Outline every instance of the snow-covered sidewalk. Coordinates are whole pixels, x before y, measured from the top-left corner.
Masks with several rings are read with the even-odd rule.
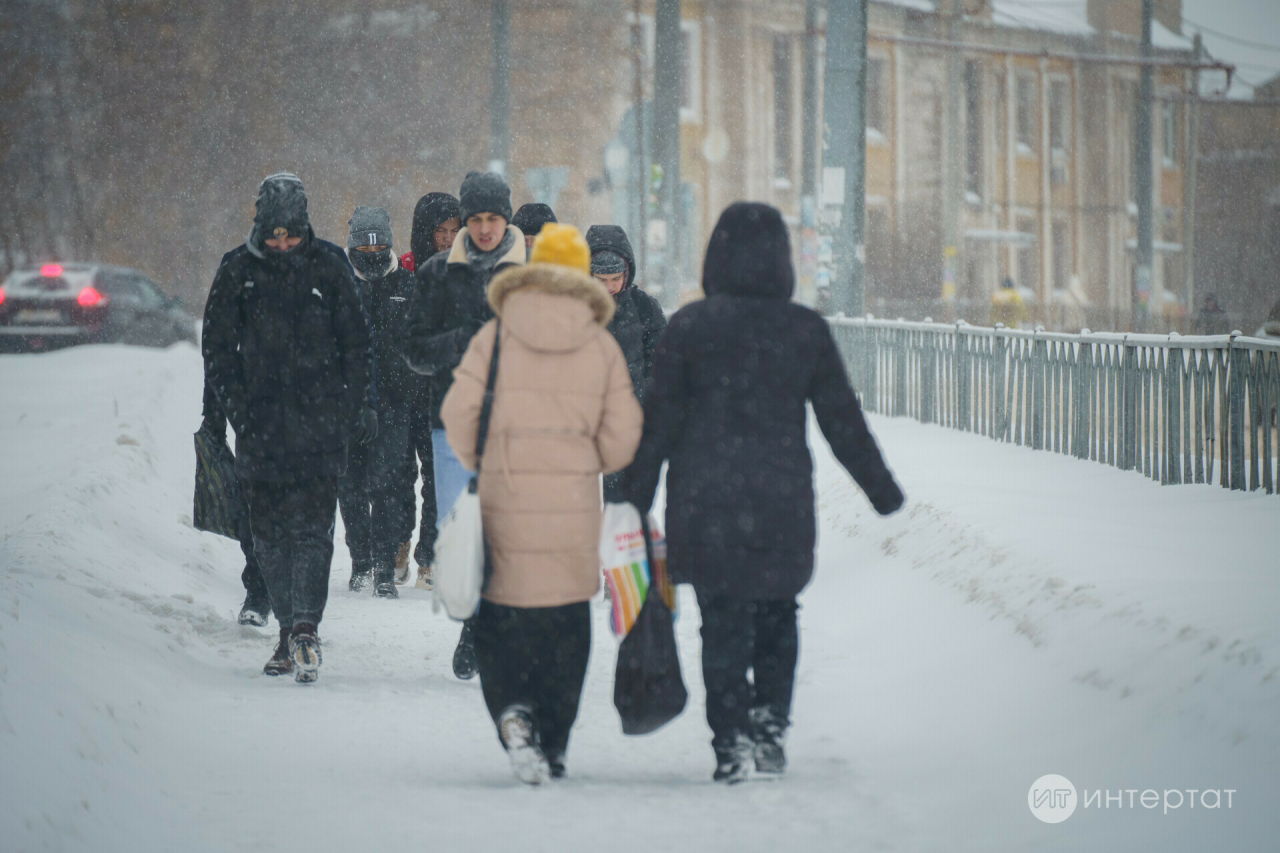
[[[612,706],[613,639],[598,607],[591,665],[565,782],[533,791],[513,781],[475,684],[454,680],[449,663],[458,630],[417,590],[392,603],[346,592],[349,563],[339,532],[320,681],[312,688],[260,675],[275,632],[238,626],[240,554],[235,543],[191,529],[192,433],[199,424],[201,365],[196,349],[182,344],[165,352],[102,346],[0,359],[0,844],[11,850],[579,850],[1273,850],[1280,826],[1273,804],[1280,793],[1280,498],[1203,486],[1162,487],[1138,475],[904,420],[873,417],[872,424],[910,499],[907,509],[888,520],[877,517],[815,435],[822,530],[817,578],[802,600],[802,651],[787,778],[728,789],[711,784],[710,734],[702,716],[697,604],[683,588],[678,629],[691,701],[683,717],[654,736],[624,738]],[[1085,791],[1233,790],[1232,808],[1145,809],[1138,800],[1085,807]],[[1082,794],[1076,813],[1062,825],[1041,824],[1027,808],[1028,788],[1049,772],[1065,775]]]

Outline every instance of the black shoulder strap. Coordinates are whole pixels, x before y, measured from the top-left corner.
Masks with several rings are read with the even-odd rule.
[[[477,469],[478,473],[486,443],[492,411],[500,351],[501,322],[499,318],[496,323],[494,342],[485,392],[481,409],[478,427],[476,445]]]

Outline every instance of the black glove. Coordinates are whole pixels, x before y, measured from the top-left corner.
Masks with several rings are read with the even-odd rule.
[[[357,444],[365,445],[373,441],[378,432],[378,418],[375,410],[371,407],[365,407],[359,414],[353,429],[353,438]]]

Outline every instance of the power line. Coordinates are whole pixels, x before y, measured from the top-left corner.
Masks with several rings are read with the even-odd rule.
[[[1240,38],[1208,27],[1191,20],[1183,16],[1183,22],[1191,25],[1205,32],[1226,40],[1248,47],[1280,53],[1280,45],[1271,45]]]

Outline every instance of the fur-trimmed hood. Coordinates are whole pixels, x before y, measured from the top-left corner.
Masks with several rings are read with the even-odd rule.
[[[533,263],[505,270],[494,277],[488,288],[488,302],[496,314],[516,337],[531,348],[544,351],[571,351],[577,349],[593,336],[602,332],[613,317],[615,303],[605,287],[589,275],[570,268],[551,264]]]

